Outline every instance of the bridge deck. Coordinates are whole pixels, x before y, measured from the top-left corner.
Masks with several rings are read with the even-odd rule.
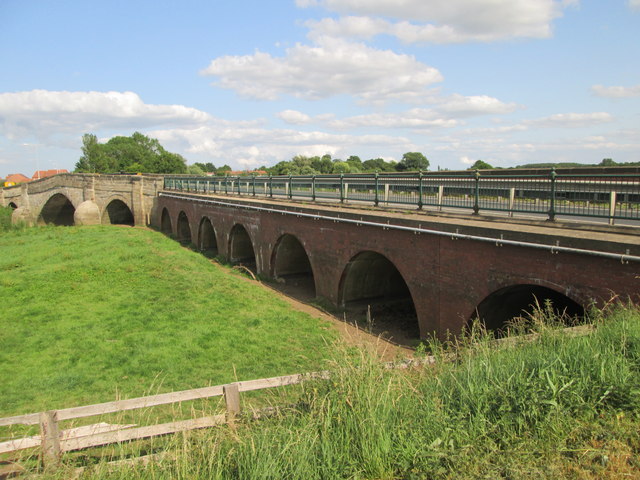
[[[164,190],[163,194],[174,195],[228,202],[240,205],[254,206],[344,218],[359,219],[385,224],[410,226],[443,232],[482,236],[503,240],[511,240],[601,251],[625,255],[640,255],[640,227],[626,226],[614,226],[576,221],[549,221],[498,216],[447,213],[428,210],[413,210],[362,206],[354,203],[344,204],[317,203],[228,195],[181,193]]]

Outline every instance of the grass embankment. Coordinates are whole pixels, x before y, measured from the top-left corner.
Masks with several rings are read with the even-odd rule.
[[[306,384],[299,405],[273,418],[174,437],[166,459],[146,466],[109,468],[103,464],[85,472],[84,478],[119,479],[177,478],[228,479],[416,479],[463,478],[556,479],[640,478],[640,313],[633,309],[618,310],[585,337],[567,337],[559,329],[541,328],[541,336],[533,342],[518,341],[500,348],[483,338],[448,350],[455,356],[430,367],[408,371],[384,369],[374,357],[366,354],[355,364],[339,359],[331,380]],[[441,358],[445,350],[436,344],[434,349]]]
[[[321,321],[294,310],[268,291],[191,251],[159,233],[142,229],[97,226],[93,227],[7,229],[0,234],[0,416],[34,412],[203,386],[314,370],[320,367],[330,348],[325,341],[335,336]]]

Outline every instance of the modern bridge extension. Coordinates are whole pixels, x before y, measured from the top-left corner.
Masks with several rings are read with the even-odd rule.
[[[189,239],[200,248],[214,248],[223,258],[254,267],[259,275],[287,282],[287,276],[306,278],[315,296],[347,310],[371,306],[382,316],[386,308],[404,311],[405,335],[459,333],[471,319],[479,315],[491,328],[501,328],[508,319],[531,309],[531,304],[550,299],[556,311],[580,317],[590,305],[602,305],[614,295],[636,299],[639,291],[640,239],[633,228],[588,227],[546,222],[511,223],[473,219],[328,206],[294,204],[290,202],[164,191],[159,194],[157,225],[166,233]]]
[[[260,275],[297,288],[305,299],[317,298],[349,312],[362,312],[370,305],[377,326],[390,314],[403,325],[388,328],[409,337],[460,332],[471,318],[478,316],[491,328],[501,328],[509,318],[531,309],[530,304],[550,298],[556,310],[579,316],[592,304],[602,305],[614,295],[637,300],[640,277],[640,239],[637,228],[571,223],[523,220],[477,215],[444,215],[434,210],[396,210],[368,207],[359,202],[397,201],[444,207],[463,199],[467,208],[479,207],[481,213],[492,202],[520,211],[557,212],[581,207],[607,221],[639,221],[640,177],[610,176],[600,182],[596,192],[582,175],[559,180],[538,178],[510,187],[509,178],[491,178],[483,185],[477,178],[461,198],[463,181],[458,177],[445,178],[443,187],[430,186],[425,177],[381,180],[340,178],[336,189],[332,179],[263,178],[261,187],[256,178],[230,179],[180,179],[155,176],[64,174],[1,190],[0,204],[14,208],[13,220],[31,223],[152,225],[211,256],[218,256],[254,269]],[[330,196],[328,204],[313,203],[308,194]],[[526,194],[541,196],[541,188],[550,189],[546,199],[527,201]],[[608,201],[608,206],[584,200],[585,195]],[[282,189],[283,201],[265,197]],[[492,200],[489,193],[508,196]],[[299,204],[290,200],[301,195]],[[230,195],[218,195],[222,188]],[[564,204],[555,202],[564,196]]]

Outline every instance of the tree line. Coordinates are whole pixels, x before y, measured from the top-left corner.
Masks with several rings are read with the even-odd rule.
[[[203,163],[197,162],[187,167],[185,158],[178,154],[169,152],[162,147],[157,139],[150,138],[136,131],[131,137],[119,136],[113,137],[105,143],[100,143],[94,134],[84,134],[82,140],[82,155],[76,164],[75,171],[81,173],[146,173],[206,175],[204,174],[226,175],[233,171],[229,165],[218,167],[209,162]],[[418,171],[427,171],[431,162],[421,152],[406,152],[400,161],[387,161],[381,158],[362,160],[357,156],[353,155],[344,160],[329,155],[315,156],[296,155],[291,160],[279,162],[271,167],[263,166],[256,170],[272,175],[310,175]],[[562,168],[604,166],[640,166],[640,162],[617,163],[610,158],[606,158],[597,164],[565,163],[545,163],[527,164],[509,168]],[[482,160],[477,160],[468,170],[480,170],[497,168]],[[254,172],[244,172],[249,175]]]
[[[337,158],[333,158],[328,154],[321,156],[311,156],[297,155],[288,161],[282,161],[271,167],[261,166],[256,171],[265,172],[270,175],[308,175],[389,172],[427,170],[429,166],[429,160],[420,152],[408,152],[403,155],[401,162],[387,161],[381,158],[362,160],[357,156],[351,156],[344,160]],[[216,169],[214,165],[210,163],[205,164],[197,163],[189,167],[189,172],[194,174],[212,172],[218,175],[224,175],[232,169],[226,165]],[[196,166],[197,170],[191,168]]]

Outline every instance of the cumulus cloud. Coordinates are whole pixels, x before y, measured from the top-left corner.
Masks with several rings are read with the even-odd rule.
[[[277,117],[284,121],[285,123],[299,125],[311,123],[313,121],[312,117],[308,115],[298,111],[292,110],[285,110],[278,113]]]
[[[334,134],[321,131],[300,131],[292,129],[271,129],[254,126],[230,123],[226,128],[220,125],[195,128],[173,129],[160,130],[151,132],[152,136],[159,139],[163,145],[174,145],[183,151],[193,154],[202,154],[212,161],[230,162],[247,167],[251,167],[274,163],[284,159],[289,159],[298,154],[307,155],[322,155],[329,153],[334,156],[347,156],[367,148],[396,148],[400,151],[409,151],[414,145],[406,138],[401,136],[368,134],[364,135]]]
[[[35,90],[0,94],[0,132],[10,138],[25,136],[37,132],[40,136],[79,130],[90,131],[102,128],[119,128],[130,126],[140,128],[164,125],[198,124],[209,120],[210,116],[202,111],[180,105],[159,105],[145,104],[138,95],[132,92],[78,92]]]
[[[640,97],[640,85],[630,86],[631,87],[615,86],[609,86],[595,85],[591,87],[591,92],[595,95],[600,97],[611,98],[619,98]],[[640,0],[638,0],[638,4],[640,5]]]
[[[308,23],[312,36],[329,35],[340,37],[368,38],[380,34],[393,35],[406,42],[452,43],[474,41],[494,41],[502,39],[522,37],[535,38],[546,38],[552,35],[551,22],[561,16],[563,9],[572,4],[577,4],[579,0],[450,0],[446,2],[426,2],[422,0],[325,0],[299,0],[296,4],[301,7],[320,6],[346,16],[337,20],[331,19]]]
[[[438,70],[416,60],[414,56],[372,48],[363,44],[325,37],[312,46],[299,44],[286,50],[285,57],[275,57],[265,52],[257,52],[252,55],[217,57],[200,74],[218,77],[215,85],[235,91],[243,97],[267,100],[275,100],[284,95],[313,100],[344,94],[352,95],[364,102],[376,103],[390,100],[415,101],[424,96],[426,87],[442,80],[442,76]]]
[[[512,112],[519,108],[515,103],[505,103],[495,98],[487,96],[465,96],[457,94],[446,96],[431,94],[425,97],[425,101],[431,104],[432,108],[415,108],[400,112],[376,112],[337,119],[332,115],[321,115],[313,117],[297,111],[287,110],[278,114],[280,118],[291,124],[321,123],[331,128],[344,130],[348,129],[368,127],[381,128],[404,128],[415,129],[450,128],[460,125],[464,119],[484,115],[507,114]]]

